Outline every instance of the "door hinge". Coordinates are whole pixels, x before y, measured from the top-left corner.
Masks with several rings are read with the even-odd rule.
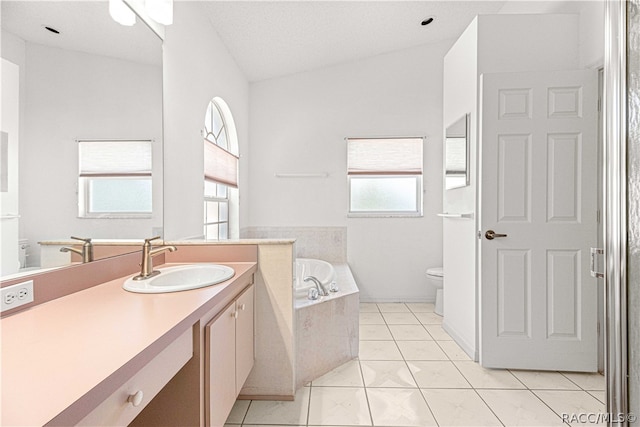
[[[598,100],[597,111],[600,112],[602,111],[602,98],[598,98]]]
[[[601,221],[601,211],[599,208],[597,211],[597,223],[600,223]]]

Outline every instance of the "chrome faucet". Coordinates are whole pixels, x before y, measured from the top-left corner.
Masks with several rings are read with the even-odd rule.
[[[72,239],[78,240],[84,242],[81,249],[70,247],[64,247],[60,249],[60,252],[72,252],[77,254],[82,257],[82,263],[87,263],[93,261],[93,245],[90,238],[82,238],[71,236],[71,240]]]
[[[312,276],[308,276],[303,279],[304,282],[311,281],[313,281],[317,290],[320,295],[324,296],[328,296],[329,294],[327,290],[321,282],[316,277]]]
[[[174,252],[178,249],[174,246],[161,246],[156,248],[152,248],[152,241],[160,238],[160,236],[145,239],[142,249],[141,273],[133,278],[133,280],[144,280],[153,277],[161,272],[153,269],[153,264],[152,257],[166,251]]]

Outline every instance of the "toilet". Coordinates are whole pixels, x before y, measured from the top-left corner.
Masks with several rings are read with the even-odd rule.
[[[427,275],[427,283],[432,286],[436,289],[436,299],[434,312],[439,315],[443,316],[443,267],[435,267],[433,268],[429,268],[426,273]]]

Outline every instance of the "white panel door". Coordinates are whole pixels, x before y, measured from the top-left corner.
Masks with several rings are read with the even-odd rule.
[[[597,371],[597,281],[589,276],[589,250],[597,241],[597,72],[589,70],[544,72],[484,74],[481,78],[481,92],[480,241],[480,362],[484,367],[576,371]],[[490,230],[507,236],[488,239],[486,233]]]
[[[1,58],[0,67],[1,84],[0,89],[1,94],[0,121],[0,239],[1,244],[0,251],[0,277],[17,272],[20,267],[18,245],[19,234],[18,197],[18,142],[19,120],[19,66]]]

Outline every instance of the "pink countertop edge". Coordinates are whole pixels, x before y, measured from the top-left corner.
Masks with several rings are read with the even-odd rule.
[[[127,276],[45,303],[28,310],[0,320],[1,346],[1,425],[43,425],[51,422],[78,421],[97,404],[113,392],[120,384],[143,366],[216,304],[235,291],[234,284],[238,285],[257,270],[256,262],[222,263],[236,269],[234,277],[218,285],[187,291],[159,294],[139,294],[126,291],[121,287]]]

